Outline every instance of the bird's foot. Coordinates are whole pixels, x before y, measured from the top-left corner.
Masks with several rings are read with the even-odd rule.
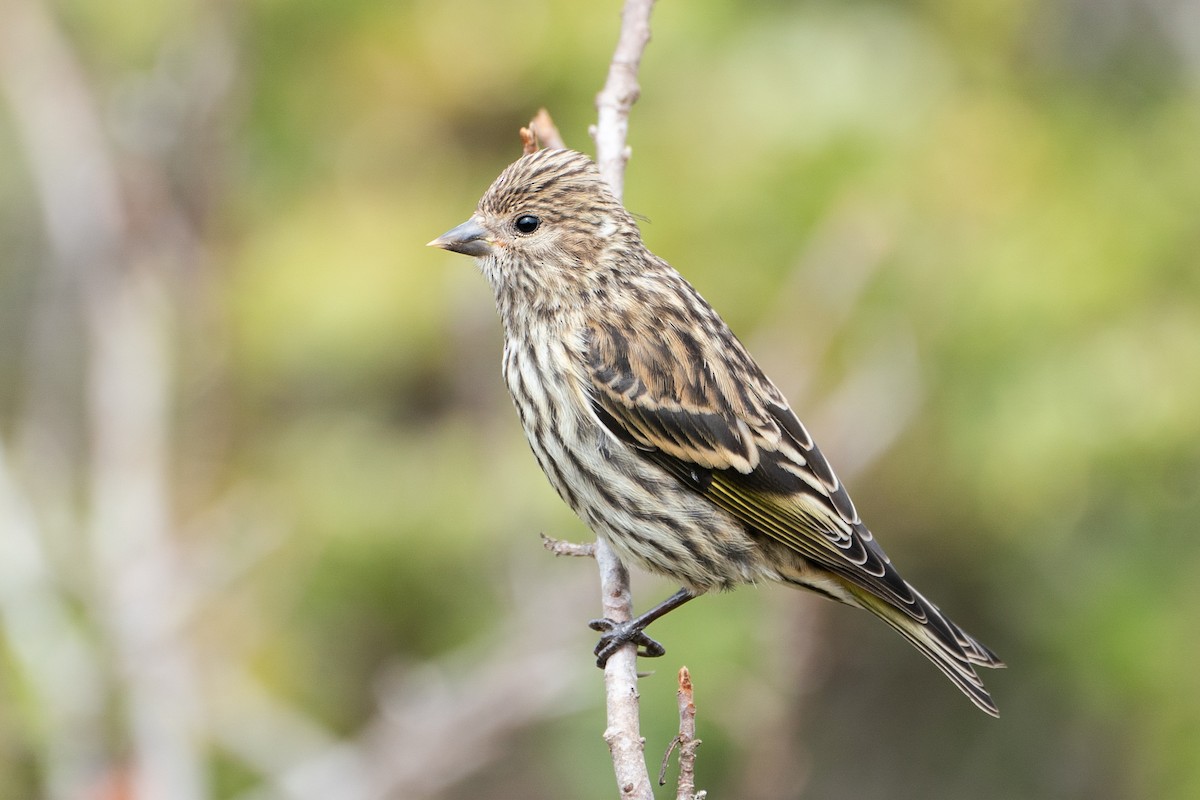
[[[631,642],[638,646],[637,655],[644,657],[661,657],[666,653],[665,648],[658,642],[645,634],[644,629],[646,622],[641,620],[635,620],[619,623],[607,618],[602,618],[589,621],[589,627],[594,630],[604,632],[594,650],[598,667],[604,668],[610,657],[625,644]]]

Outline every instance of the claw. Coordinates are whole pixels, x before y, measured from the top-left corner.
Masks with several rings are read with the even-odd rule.
[[[637,620],[619,623],[607,618],[602,618],[589,621],[589,628],[603,632],[594,650],[597,660],[597,666],[603,668],[611,656],[626,643],[632,642],[638,646],[637,655],[643,657],[661,657],[666,653],[665,648],[658,642],[647,635]]]
[[[604,632],[594,650],[597,660],[597,666],[603,668],[611,656],[624,644],[631,642],[638,646],[637,655],[644,657],[659,657],[665,654],[665,647],[644,633],[645,627],[670,611],[698,596],[695,592],[683,587],[666,600],[634,619],[620,623],[608,618],[594,619],[589,622],[590,629]]]

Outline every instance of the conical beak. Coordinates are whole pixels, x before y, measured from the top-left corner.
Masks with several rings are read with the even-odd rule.
[[[450,251],[476,257],[483,257],[489,255],[492,251],[492,246],[488,240],[488,233],[473,216],[468,220],[428,243],[428,246],[438,247]]]

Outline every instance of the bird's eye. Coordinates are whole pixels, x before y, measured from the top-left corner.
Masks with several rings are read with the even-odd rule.
[[[516,219],[515,224],[517,231],[523,234],[529,234],[535,232],[540,225],[541,221],[538,216],[530,215],[522,215]]]

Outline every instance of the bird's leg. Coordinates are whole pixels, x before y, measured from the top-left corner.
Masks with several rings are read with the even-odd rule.
[[[596,619],[589,622],[589,627],[594,630],[604,632],[594,651],[597,656],[597,666],[603,668],[613,653],[627,642],[632,642],[639,646],[638,655],[645,657],[659,657],[665,654],[665,648],[659,643],[645,634],[644,630],[649,624],[699,595],[685,588],[681,588],[665,600],[634,619],[621,623],[606,618]]]

